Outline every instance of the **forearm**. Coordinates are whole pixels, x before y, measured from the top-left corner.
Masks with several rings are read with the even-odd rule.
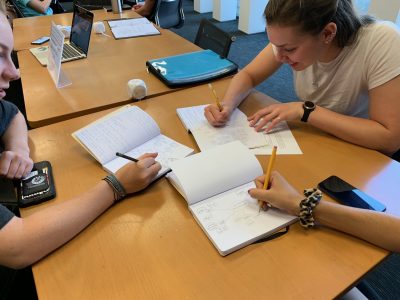
[[[321,201],[319,205],[314,210],[313,214],[318,223],[360,238],[365,240],[371,243],[391,251],[400,252],[400,235],[398,234],[400,229],[400,219],[387,214],[369,210],[359,209],[325,201]]]
[[[223,101],[229,105],[234,105],[231,107],[237,107],[248,95],[251,91],[251,89],[255,87],[274,73],[282,64],[276,60],[274,55],[270,44],[262,50],[254,59],[233,78],[224,97]]]
[[[31,0],[27,5],[31,8],[38,12],[42,14],[45,14],[50,5],[52,0],[42,0],[44,1],[38,0]]]
[[[8,265],[17,268],[32,264],[68,241],[80,232],[109,207],[113,204],[114,198],[113,192],[106,182],[102,181],[91,190],[81,195],[57,205],[45,209],[23,219],[13,218],[11,222],[17,222],[17,224],[8,224],[2,229],[3,233],[3,237],[8,237],[4,244],[8,246],[0,252],[0,264]],[[13,232],[4,232],[8,230]]]
[[[7,151],[13,151],[21,153],[21,152],[26,153],[29,157],[28,134],[27,127],[23,116],[19,111],[18,114],[14,117],[9,126],[7,130],[3,136],[4,150]]]
[[[232,108],[236,108],[249,94],[254,86],[250,77],[245,70],[241,70],[237,75],[233,77],[224,96],[222,102],[226,105]]]
[[[343,115],[318,106],[317,106],[314,112],[311,113],[308,122],[312,125],[337,137],[352,143],[368,148],[380,151],[386,154],[392,154],[400,148],[400,142],[388,128],[373,120],[354,117]]]

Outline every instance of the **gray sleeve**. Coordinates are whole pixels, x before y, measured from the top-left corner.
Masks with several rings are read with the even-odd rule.
[[[4,136],[3,135],[8,128],[12,120],[18,112],[18,108],[13,104],[10,102],[4,100],[0,100],[0,136]]]
[[[0,204],[0,231],[14,216],[14,214],[9,210],[7,208]]]

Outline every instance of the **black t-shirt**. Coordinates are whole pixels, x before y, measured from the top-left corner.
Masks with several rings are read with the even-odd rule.
[[[7,129],[10,123],[14,117],[18,112],[18,108],[13,104],[10,102],[4,100],[0,100],[0,136],[2,137],[5,132]]]
[[[14,117],[18,112],[18,110],[16,106],[9,102],[4,100],[0,100],[0,138],[2,138],[10,123]],[[9,294],[9,290],[12,283],[16,275],[16,271],[0,266],[0,299],[6,298]],[[0,230],[15,216],[12,212],[2,205],[0,205]],[[4,149],[2,141],[1,143],[0,152]]]
[[[10,102],[2,100],[0,100],[0,135],[2,138],[10,123],[15,116],[18,112],[18,108],[13,104]],[[5,207],[2,205],[0,205],[0,229],[8,223],[10,219],[15,215]],[[3,147],[1,147],[1,152],[3,149]]]

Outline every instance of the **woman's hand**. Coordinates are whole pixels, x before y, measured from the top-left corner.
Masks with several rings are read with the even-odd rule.
[[[115,175],[125,189],[128,194],[136,192],[141,190],[148,186],[157,175],[161,168],[160,163],[156,162],[155,159],[158,154],[156,153],[148,153],[139,157],[139,162],[131,162],[126,165],[119,170],[117,172]]]
[[[272,206],[285,211],[292,215],[298,216],[300,211],[299,204],[304,197],[287,182],[282,175],[275,171],[271,174],[270,188],[267,190],[263,189],[264,182],[265,176],[258,177],[255,181],[257,188],[249,190],[250,196],[258,200],[269,203]]]
[[[211,104],[206,107],[204,111],[204,115],[210,124],[216,127],[221,127],[225,125],[229,120],[230,116],[235,108],[233,108],[227,105],[222,104],[222,110],[220,111],[217,105],[218,104]]]
[[[29,156],[29,152],[21,151],[3,151],[0,156],[0,176],[6,177],[10,179],[18,179],[23,177],[29,174],[32,169],[33,165],[33,161]]]
[[[290,103],[274,104],[270,105],[258,111],[254,114],[248,118],[249,124],[250,126],[255,128],[256,131],[262,131],[265,125],[267,125],[264,132],[268,132],[281,121],[300,120],[303,114],[302,102],[288,102]]]

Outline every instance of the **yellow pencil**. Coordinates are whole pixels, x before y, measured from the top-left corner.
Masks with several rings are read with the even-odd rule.
[[[276,156],[277,146],[274,146],[272,150],[272,153],[268,163],[267,170],[265,174],[265,179],[263,187],[263,189],[268,189],[268,185],[271,177],[272,170]],[[259,209],[260,211],[263,206],[263,201],[259,201]]]
[[[208,84],[208,85],[214,97],[216,103],[218,107],[219,111],[222,111],[223,108],[220,102],[216,92],[211,83]]]

